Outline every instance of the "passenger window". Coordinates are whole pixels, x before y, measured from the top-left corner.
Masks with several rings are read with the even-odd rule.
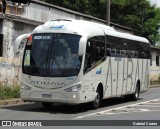
[[[134,51],[131,51],[130,54],[129,58],[130,56],[130,58],[134,58]]]
[[[111,56],[111,49],[109,48],[107,48],[106,52],[107,50],[107,56]]]
[[[135,51],[134,56],[136,58],[138,58],[138,53],[139,52]]]
[[[111,56],[114,56],[112,57],[116,56],[116,49],[112,49],[111,52]]]
[[[144,43],[142,42],[136,41],[129,39],[125,39],[117,37],[111,36],[106,35],[107,47],[107,51],[106,49],[107,56],[117,57],[121,57],[136,58],[142,58],[147,59],[151,58],[149,57],[150,53],[150,48],[149,44]],[[111,49],[110,55],[109,53],[109,49]]]
[[[141,52],[141,58],[145,58],[145,53],[143,52]]]
[[[124,50],[120,50],[121,57],[126,57],[126,51]]]
[[[84,73],[91,70],[93,68],[100,64],[100,63],[104,61],[101,59],[105,57],[105,37],[103,36],[95,36],[97,37],[93,37],[89,39],[88,39],[86,47],[85,61],[84,66]]]

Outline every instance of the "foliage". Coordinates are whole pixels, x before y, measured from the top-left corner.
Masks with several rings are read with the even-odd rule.
[[[157,80],[150,80],[150,84],[151,86],[154,85],[159,85],[160,83],[160,75],[159,75]]]
[[[151,6],[149,0],[111,0],[111,22],[119,24],[134,29],[137,35],[143,36],[149,39],[152,44],[155,44],[155,42],[160,40],[160,35],[158,32],[158,23],[160,23],[160,8],[157,8],[156,5]],[[53,0],[41,0],[55,5],[56,5],[70,9],[83,13],[97,17],[105,20],[106,18],[106,6],[107,0]]]
[[[136,30],[136,34],[139,35],[143,36],[150,40],[151,44],[155,44],[155,42],[159,40],[158,25],[158,24],[160,21],[160,8],[157,8],[155,5],[151,6],[149,1],[147,0],[112,0],[111,9],[111,20],[112,22],[120,24],[124,26],[127,26]],[[112,16],[115,14],[116,14],[116,16]]]
[[[14,86],[10,86],[4,85],[5,86],[0,86],[0,100],[10,99],[15,98],[19,98],[20,96],[20,87],[18,85]]]

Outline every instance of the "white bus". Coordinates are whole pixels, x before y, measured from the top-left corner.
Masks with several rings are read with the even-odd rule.
[[[124,96],[133,100],[137,100],[140,92],[147,91],[149,84],[150,45],[147,39],[125,33],[118,32],[108,26],[96,23],[80,20],[72,20],[58,19],[49,21],[39,26],[30,34],[18,37],[15,44],[16,51],[23,38],[28,37],[25,46],[22,64],[21,87],[20,94],[22,99],[26,101],[38,102],[42,102],[44,107],[50,107],[54,103],[77,104],[90,102],[90,103],[94,109],[99,107],[102,99],[120,96]]]

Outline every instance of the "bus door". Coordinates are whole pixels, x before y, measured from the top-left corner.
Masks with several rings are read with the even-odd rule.
[[[102,70],[101,66],[102,64],[105,60],[105,37],[103,36],[95,36],[88,39],[86,49],[85,59],[84,68],[84,73],[90,74],[90,78],[88,80],[90,79],[91,80],[90,85],[91,85],[90,88],[90,92],[94,94],[96,90],[98,84],[96,84],[102,80],[101,71]]]

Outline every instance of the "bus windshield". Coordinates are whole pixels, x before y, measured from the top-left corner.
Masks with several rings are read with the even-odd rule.
[[[79,43],[81,36],[77,35],[69,34],[64,34],[58,33],[60,34],[54,33],[40,33],[38,34],[34,34],[29,37],[27,42],[26,45],[23,58],[22,70],[24,74],[32,75],[36,76],[53,77],[60,77],[77,76],[80,70],[82,60],[82,56],[79,56],[78,53],[79,47]]]

